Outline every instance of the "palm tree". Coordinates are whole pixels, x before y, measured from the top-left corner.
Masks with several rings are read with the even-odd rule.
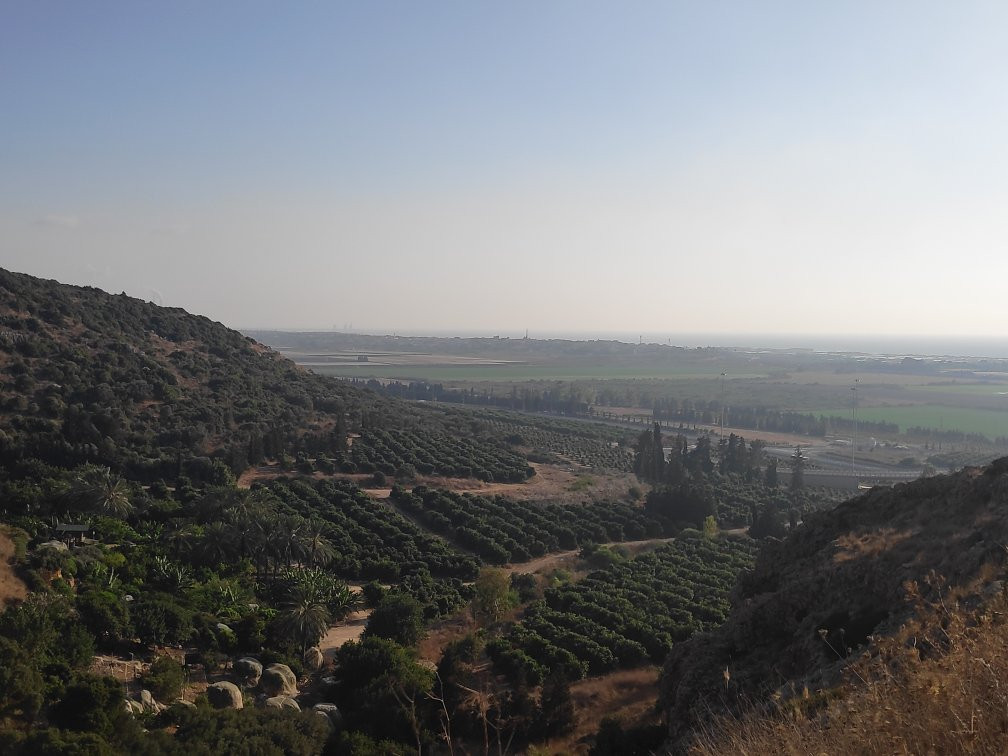
[[[323,597],[311,583],[296,582],[290,587],[289,592],[281,607],[281,612],[278,618],[279,627],[286,633],[294,637],[300,642],[302,652],[317,644],[330,625],[330,614]]]
[[[129,500],[129,491],[128,484],[121,478],[113,475],[109,468],[105,468],[91,483],[89,490],[92,509],[98,513],[113,517],[126,518],[133,512],[133,506]]]
[[[234,554],[234,532],[232,527],[222,522],[213,522],[203,527],[203,533],[198,544],[197,550],[202,562],[209,566],[213,566],[230,561]]]
[[[64,504],[66,508],[80,509],[108,516],[124,519],[133,513],[133,506],[129,500],[129,485],[121,478],[114,475],[108,467],[103,467],[88,465],[80,471],[64,497]]]
[[[335,550],[324,534],[325,528],[325,523],[317,519],[312,519],[302,533],[302,548],[309,564],[313,566],[322,566],[332,561],[335,556]]]

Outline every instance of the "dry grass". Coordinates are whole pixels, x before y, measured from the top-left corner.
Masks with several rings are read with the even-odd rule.
[[[938,597],[924,602],[916,584],[907,585],[908,597],[918,605],[915,618],[890,637],[874,638],[866,651],[847,668],[844,681],[835,689],[810,693],[808,689],[752,709],[741,717],[722,716],[696,738],[690,752],[699,755],[740,754],[988,754],[1008,752],[1008,605],[1002,581],[982,578],[966,590],[950,590],[933,577],[924,591]]]
[[[619,670],[603,676],[585,679],[571,684],[571,695],[575,708],[576,722],[574,730],[566,736],[551,740],[541,746],[541,752],[569,755],[586,754],[603,718],[610,717],[632,725],[653,724],[659,719],[655,709],[660,671],[658,667],[648,666],[629,670]]]
[[[845,534],[836,540],[836,552],[834,556],[834,562],[842,562],[876,556],[890,550],[895,546],[912,537],[914,533],[908,530],[898,531],[893,528],[883,528],[877,531]]]

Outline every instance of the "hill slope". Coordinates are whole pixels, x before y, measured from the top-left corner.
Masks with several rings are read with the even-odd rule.
[[[345,448],[347,431],[421,428],[424,435],[446,438],[472,436],[469,416],[456,412],[420,407],[377,396],[373,392],[307,372],[261,344],[204,317],[91,288],[76,287],[0,270],[0,462],[10,465],[32,457],[63,468],[86,462],[108,465],[128,477],[141,480],[170,479],[183,472],[195,479],[213,479],[222,464],[236,473],[262,459],[302,453],[336,455]],[[476,439],[472,441],[508,472],[528,470],[524,459],[492,441]]]
[[[953,594],[967,606],[980,606],[984,597],[999,593],[993,578],[1003,571],[1008,540],[1008,457],[983,470],[969,469],[953,475],[923,479],[891,489],[877,488],[830,511],[817,513],[783,541],[767,543],[753,571],[738,581],[729,620],[721,628],[673,648],[663,673],[663,700],[673,745],[683,747],[701,723],[710,720],[711,711],[740,711],[752,703],[809,689],[835,695],[847,665],[872,646],[871,640],[893,635],[917,614],[919,602],[943,602]]]

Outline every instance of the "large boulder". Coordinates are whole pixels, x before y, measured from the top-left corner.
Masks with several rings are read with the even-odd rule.
[[[326,717],[330,724],[334,729],[338,729],[342,726],[343,718],[339,709],[335,704],[329,703],[318,703],[313,706],[313,711],[317,714]]]
[[[241,691],[236,685],[230,682],[219,682],[211,685],[207,688],[207,696],[208,700],[213,707],[217,709],[223,709],[227,708],[236,709],[243,709],[243,699]]]
[[[140,691],[139,701],[145,711],[161,712],[165,707],[154,699],[151,691],[144,689]]]
[[[284,664],[272,664],[264,670],[260,679],[260,687],[268,696],[288,696],[292,697],[297,695],[297,678],[289,667]]]
[[[248,685],[253,686],[257,685],[263,672],[263,666],[259,661],[251,657],[244,657],[239,659],[234,663],[233,668],[236,675],[244,682]]]
[[[300,712],[301,711],[300,706],[295,699],[288,696],[273,696],[265,700],[265,706],[267,707],[283,709],[289,709]]]
[[[324,657],[320,649],[316,646],[308,649],[305,653],[303,659],[305,666],[312,671],[318,671],[323,665],[324,661]]]

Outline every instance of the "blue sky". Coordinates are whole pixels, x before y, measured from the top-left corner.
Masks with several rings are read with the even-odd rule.
[[[1001,333],[1008,184],[1007,6],[1002,3],[627,2],[85,3],[0,2],[0,266],[142,296],[203,313],[233,326],[325,327],[353,322],[355,329],[524,330],[965,334],[980,336]]]

